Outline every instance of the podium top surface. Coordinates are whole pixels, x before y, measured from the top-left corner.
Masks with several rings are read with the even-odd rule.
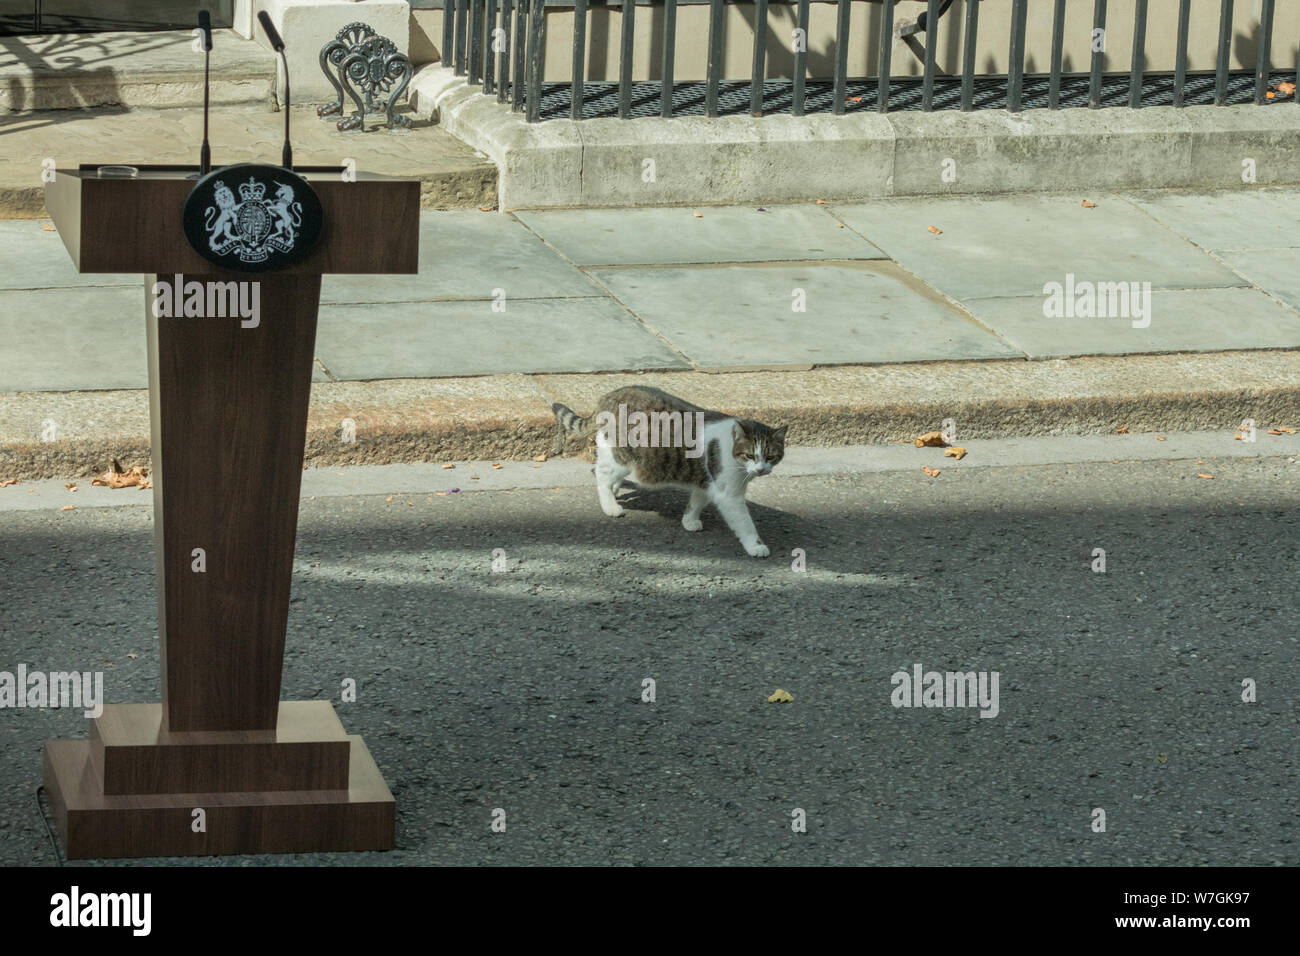
[[[189,246],[183,226],[183,207],[198,178],[198,166],[134,164],[136,176],[100,176],[102,164],[84,164],[76,169],[56,169],[54,179],[46,184],[46,206],[79,273],[160,273],[249,275],[223,272]],[[273,274],[412,274],[418,271],[420,182],[331,166],[295,166],[293,172],[310,183],[321,203],[325,223],[318,243],[302,260]]]

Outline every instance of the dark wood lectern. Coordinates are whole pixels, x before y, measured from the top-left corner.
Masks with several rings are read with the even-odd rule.
[[[45,782],[69,858],[390,849],[394,844],[395,801],[360,736],[347,736],[329,701],[281,702],[279,697],[322,273],[416,273],[418,257],[419,183],[359,173],[345,181],[340,168],[298,168],[319,198],[325,222],[320,239],[304,259],[276,272],[222,272],[195,251],[186,240],[181,214],[197,168],[140,166],[137,178],[100,178],[94,165],[58,171],[46,188],[46,204],[77,268],[85,273],[145,273],[162,682],[162,704],[107,704],[86,741],[49,741],[45,748]],[[152,309],[154,279],[170,283],[179,275],[187,281],[260,282],[260,322],[245,328],[239,316],[158,318]]]

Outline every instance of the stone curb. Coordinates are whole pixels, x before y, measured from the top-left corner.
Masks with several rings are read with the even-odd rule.
[[[624,384],[652,384],[707,406],[789,427],[791,444],[829,446],[901,442],[954,418],[959,440],[1027,436],[1152,431],[1233,430],[1249,417],[1262,429],[1278,425],[1300,426],[1300,352],[1261,351],[1149,356],[1099,357],[1037,362],[1009,360],[818,368],[805,371],[497,375],[469,378],[323,383],[313,385],[305,461],[312,466],[507,459],[526,460],[549,449],[554,427],[549,405],[559,400],[586,414],[601,393]],[[149,464],[148,396],[143,390],[0,393],[6,412],[0,431],[0,479],[83,478],[104,471],[115,456],[124,467]],[[355,422],[355,442],[342,442],[344,419]],[[55,441],[40,441],[44,422],[57,428]],[[582,453],[575,442],[568,453]]]

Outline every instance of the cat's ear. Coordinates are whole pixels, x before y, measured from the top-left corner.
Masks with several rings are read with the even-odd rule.
[[[788,426],[781,426],[772,433],[775,439],[783,443],[786,436]]]
[[[738,420],[733,420],[731,433],[732,437],[733,445],[746,440],[746,434],[744,428]]]

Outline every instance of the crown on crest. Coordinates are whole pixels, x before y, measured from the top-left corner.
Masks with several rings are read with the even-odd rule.
[[[241,199],[245,201],[254,200],[261,200],[264,196],[266,186],[251,177],[248,182],[240,184],[239,189]]]

